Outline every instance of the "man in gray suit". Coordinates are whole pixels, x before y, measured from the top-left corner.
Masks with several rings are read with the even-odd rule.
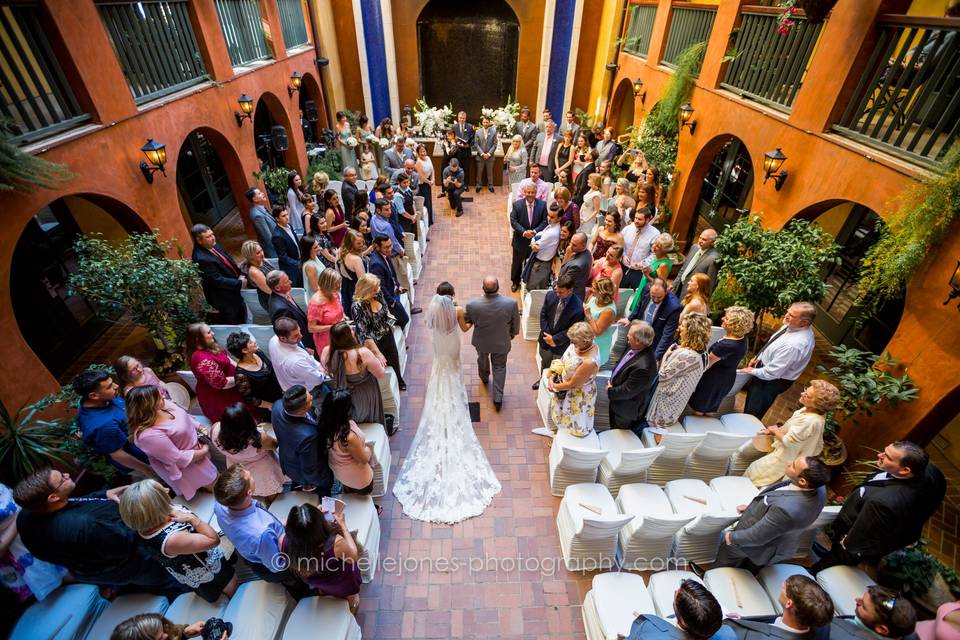
[[[537,127],[530,119],[530,110],[526,107],[522,107],[520,114],[520,119],[515,123],[513,133],[521,136],[523,145],[526,149],[529,158],[533,158],[531,154],[536,137],[539,132]]]
[[[497,131],[488,118],[484,117],[481,121],[482,127],[476,131],[473,144],[476,163],[476,193],[480,192],[483,171],[486,171],[487,186],[490,192],[494,193],[493,182],[493,170],[495,159],[495,153],[499,146],[499,139]]]
[[[406,140],[405,136],[400,135],[394,139],[394,147],[384,152],[384,171],[392,178],[394,174],[404,169],[404,162],[407,158],[416,161],[411,151],[405,147]]]
[[[482,382],[486,385],[490,376],[491,366],[493,371],[493,398],[495,409],[499,412],[502,405],[508,355],[511,349],[511,340],[519,333],[520,319],[518,306],[515,300],[499,293],[499,283],[496,277],[490,275],[484,278],[483,287],[484,296],[470,301],[465,306],[464,321],[473,327],[472,343],[478,354],[478,371]]]
[[[553,182],[555,161],[554,156],[554,146],[556,142],[555,124],[552,120],[545,123],[545,130],[537,134],[532,148],[532,152],[528,155],[531,164],[535,164],[540,167],[542,179],[548,183]]]
[[[565,121],[559,126],[558,133],[559,136],[563,136],[568,129],[572,132],[574,146],[576,145],[577,137],[580,132],[580,126],[576,119],[574,111],[567,111],[565,115]]]
[[[574,253],[573,257],[564,263],[559,272],[558,277],[568,273],[574,280],[574,294],[583,301],[585,297],[585,288],[590,278],[592,266],[592,257],[587,247],[588,241],[586,234],[577,231],[570,240],[570,250]]]
[[[277,254],[272,243],[272,237],[276,222],[269,210],[269,202],[266,194],[258,188],[252,187],[245,192],[246,197],[252,206],[249,213],[257,238],[266,258],[276,258]]]
[[[749,504],[736,507],[743,514],[733,529],[726,532],[715,566],[735,566],[756,570],[791,558],[795,555],[799,538],[802,532],[812,524],[821,513],[826,499],[825,484],[830,480],[830,469],[818,458],[811,456],[798,458],[787,465],[785,480],[765,488]]]
[[[718,268],[717,261],[720,255],[713,246],[717,237],[716,230],[709,228],[701,232],[697,243],[686,256],[680,271],[672,286],[675,294],[681,301],[685,293],[686,285],[691,277],[697,273],[705,273],[711,280],[711,284],[715,286]]]

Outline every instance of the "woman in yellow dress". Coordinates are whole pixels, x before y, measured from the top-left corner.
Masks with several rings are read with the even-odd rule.
[[[825,414],[835,409],[839,403],[839,390],[831,383],[820,379],[812,381],[800,396],[801,407],[782,425],[765,427],[762,433],[773,436],[773,450],[765,456],[753,462],[747,469],[745,475],[758,487],[764,487],[783,479],[788,463],[799,457],[816,456],[820,454],[823,448],[823,433],[825,425]]]

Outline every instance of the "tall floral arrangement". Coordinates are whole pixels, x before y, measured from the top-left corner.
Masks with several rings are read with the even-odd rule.
[[[415,133],[425,137],[441,138],[449,128],[453,126],[454,116],[452,106],[448,105],[440,107],[430,107],[422,97],[416,101],[414,108],[414,115],[416,122],[414,129]]]
[[[513,128],[519,116],[520,107],[519,103],[513,101],[508,97],[506,105],[495,109],[484,107],[481,111],[482,117],[488,118],[496,129],[501,139],[506,139],[513,134]]]

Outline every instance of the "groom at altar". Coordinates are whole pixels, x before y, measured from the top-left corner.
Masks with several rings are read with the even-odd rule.
[[[517,302],[512,298],[499,294],[499,280],[492,275],[484,278],[483,285],[484,296],[470,301],[465,306],[464,321],[473,327],[472,343],[478,354],[478,371],[482,383],[487,386],[492,367],[493,373],[493,401],[496,412],[501,410],[506,373],[506,366],[512,340],[519,333],[520,317]]]

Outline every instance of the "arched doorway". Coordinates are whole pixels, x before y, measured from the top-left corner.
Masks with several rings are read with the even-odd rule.
[[[712,157],[703,179],[696,207],[696,212],[687,235],[688,244],[706,228],[713,228],[720,232],[727,226],[735,222],[747,212],[752,195],[753,179],[753,167],[751,158],[745,144],[736,136],[728,136],[722,141],[719,149]],[[704,149],[708,149],[713,145],[709,145]]]
[[[509,97],[517,95],[516,84],[520,29],[518,17],[505,0],[486,0],[482,2],[465,3],[460,0],[430,0],[417,18],[417,33],[420,68],[420,93],[430,105],[452,104],[456,110],[466,110],[469,119],[477,121],[482,106],[495,107],[504,105]]]
[[[633,83],[628,79],[624,77],[617,86],[612,99],[610,112],[612,119],[612,125],[617,135],[626,133],[628,127],[632,126],[634,122],[634,114],[635,98],[633,94]]]
[[[272,94],[268,92],[262,95],[257,103],[254,115],[254,124],[253,131],[256,153],[261,165],[267,165],[271,168],[296,166],[296,153],[291,147],[293,140],[290,121],[280,101]]]
[[[179,195],[192,224],[203,223],[213,228],[235,208],[237,203],[226,168],[217,147],[223,148],[225,143],[215,144],[221,134],[203,127],[189,133],[182,146],[178,156],[176,177]]]
[[[100,233],[108,240],[124,238],[130,232],[148,232],[149,228],[138,215],[125,205],[107,197],[88,194],[61,197],[42,208],[28,221],[17,242],[11,264],[10,280],[11,304],[20,331],[28,345],[56,378],[62,375],[85,350],[112,324],[111,320],[97,317],[95,308],[84,297],[70,292],[68,284],[69,277],[77,268],[74,240],[83,233]]]
[[[325,118],[323,100],[320,86],[311,73],[303,74],[301,88],[298,94],[298,98],[300,125],[304,135],[304,139],[307,144],[317,143],[321,141],[321,129],[324,125]]]
[[[846,344],[859,349],[882,353],[895,333],[903,312],[905,295],[884,302],[872,317],[860,319],[860,308],[853,304],[858,295],[857,279],[859,275],[860,264],[868,249],[879,240],[885,224],[877,214],[866,206],[847,201],[831,201],[810,207],[796,217],[814,221],[833,236],[841,249],[839,263],[828,268],[824,275],[828,290],[823,299],[817,303],[818,311],[815,325],[832,344]]]

